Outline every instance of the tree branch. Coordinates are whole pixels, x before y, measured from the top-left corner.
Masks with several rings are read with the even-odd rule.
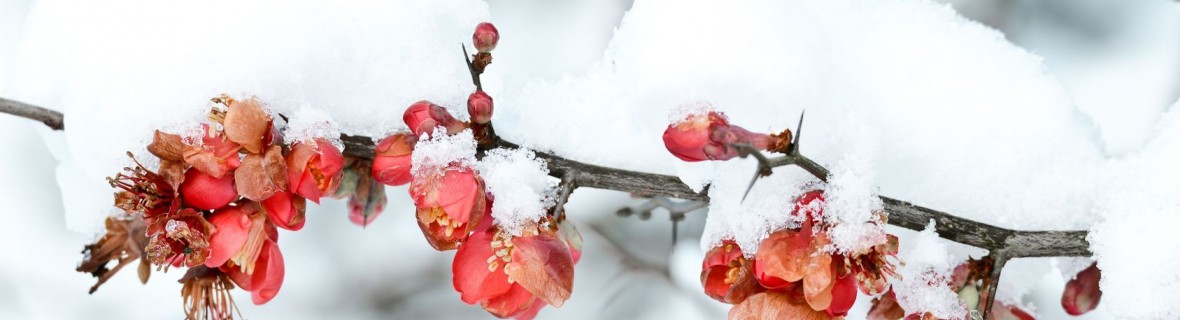
[[[53,130],[64,130],[63,114],[60,112],[29,104],[18,101],[0,98],[0,113],[6,113],[30,119],[41,122]]]

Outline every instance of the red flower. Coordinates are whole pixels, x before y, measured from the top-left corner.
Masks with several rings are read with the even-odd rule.
[[[292,192],[318,204],[321,196],[333,194],[340,181],[344,159],[341,153],[334,145],[323,139],[317,137],[314,144],[298,142],[291,146],[291,151],[286,158],[288,173],[288,181]]]
[[[217,227],[217,231],[211,238],[212,253],[204,265],[211,268],[218,268],[225,273],[240,287],[251,292],[254,304],[264,304],[275,296],[282,284],[285,269],[282,255],[276,243],[277,235],[274,225],[269,222],[266,214],[260,211],[257,203],[248,202],[235,206],[226,207],[215,212],[210,218],[212,224]]]
[[[403,115],[403,120],[416,137],[423,134],[432,135],[436,127],[441,127],[445,128],[448,134],[454,134],[466,129],[466,124],[456,119],[443,107],[436,105],[429,101],[423,100],[413,104],[407,109]]]
[[[417,208],[417,218],[419,226],[429,243],[437,250],[448,250],[456,248],[468,235],[485,215],[486,203],[483,181],[471,169],[453,166],[442,170],[442,174],[435,174],[417,178],[411,183],[410,194]]]
[[[556,234],[556,230],[540,227],[527,228],[520,236],[512,236],[494,227],[476,232],[457,251],[452,268],[455,289],[459,292],[463,301],[469,304],[480,303],[483,308],[497,317],[505,318],[509,317],[530,318],[536,314],[544,304],[559,306],[569,297],[573,283],[573,261],[568,247]]]
[[[403,185],[409,183],[412,179],[411,169],[412,163],[412,153],[417,140],[417,136],[409,133],[398,133],[382,139],[376,146],[374,159],[372,165],[371,176],[384,184],[394,186]]]
[[[1075,316],[1081,315],[1094,309],[1100,301],[1102,294],[1099,286],[1099,282],[1101,278],[1101,271],[1095,263],[1080,272],[1066,284],[1062,299],[1062,305],[1066,312]]]
[[[125,172],[119,173],[113,178],[108,178],[108,182],[113,188],[123,189],[115,194],[115,206],[127,212],[141,212],[147,225],[154,225],[159,220],[179,211],[181,206],[179,199],[178,189],[166,177],[146,169],[136,160],[134,168],[125,168]]]
[[[287,192],[278,192],[269,198],[261,202],[262,207],[269,218],[269,221],[276,226],[287,230],[296,231],[300,230],[306,222],[305,217],[306,199]]]
[[[493,99],[483,91],[479,90],[470,95],[467,101],[467,108],[472,122],[482,124],[488,123],[493,113]]]
[[[198,146],[189,145],[184,147],[183,154],[184,162],[206,174],[219,179],[240,165],[240,160],[238,152],[241,147],[236,143],[227,139],[223,133],[207,125],[201,125],[206,133],[202,138],[202,144]]]
[[[734,125],[730,125],[724,114],[717,112],[708,112],[703,114],[693,114],[678,122],[668,126],[663,135],[665,146],[672,154],[684,161],[694,162],[708,160],[727,160],[738,156],[738,151],[731,145],[741,143],[749,144],[758,149],[763,150],[770,148],[774,140],[767,134],[753,133]]]
[[[473,35],[473,42],[477,50],[482,53],[486,53],[492,51],[497,45],[499,37],[498,31],[493,24],[487,22],[483,22],[478,24]]]
[[[760,290],[758,283],[754,276],[752,262],[746,259],[737,244],[728,240],[707,252],[702,264],[701,281],[707,295],[719,301],[731,304],[739,303]]]
[[[234,175],[226,175],[221,178],[215,178],[195,169],[190,169],[186,171],[184,180],[180,187],[180,192],[183,198],[185,204],[203,210],[212,210],[220,208],[228,204],[237,198],[238,195],[234,188]]]

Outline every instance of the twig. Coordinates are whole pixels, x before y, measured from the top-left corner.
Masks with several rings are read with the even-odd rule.
[[[38,121],[43,123],[50,128],[54,130],[64,130],[63,114],[60,112],[37,106],[32,105],[18,101],[0,98],[0,113],[5,113]]]

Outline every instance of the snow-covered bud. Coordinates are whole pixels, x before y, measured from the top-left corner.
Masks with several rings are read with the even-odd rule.
[[[446,128],[447,134],[454,134],[466,129],[466,125],[462,122],[456,119],[444,108],[426,100],[422,100],[413,104],[407,109],[403,115],[403,120],[415,136],[420,136],[424,133],[430,135],[439,126]]]
[[[487,53],[493,50],[496,46],[499,39],[499,35],[498,31],[494,25],[488,22],[483,22],[478,24],[473,35],[473,42],[477,50],[482,53]]]
[[[467,101],[467,108],[472,122],[480,124],[485,124],[489,122],[493,112],[493,99],[480,89],[470,95]]]
[[[376,146],[374,159],[372,163],[372,177],[384,184],[394,186],[404,185],[410,182],[413,177],[410,171],[412,164],[412,153],[418,137],[409,133],[398,133],[382,139]]]
[[[1101,272],[1095,263],[1077,274],[1074,279],[1070,280],[1066,285],[1062,299],[1062,305],[1066,312],[1075,316],[1081,315],[1094,309],[1098,304],[1101,298],[1102,293],[1099,287],[1099,282],[1101,278]]]
[[[185,204],[203,210],[212,210],[220,208],[228,204],[232,201],[237,198],[238,194],[235,190],[233,175],[226,175],[221,178],[216,178],[206,174],[194,168],[186,171],[184,182],[179,187],[182,198]]]

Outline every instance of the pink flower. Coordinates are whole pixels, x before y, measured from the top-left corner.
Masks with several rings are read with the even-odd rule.
[[[287,192],[279,192],[260,203],[266,213],[271,223],[280,228],[293,231],[298,231],[303,227],[306,221],[305,217],[306,199]]]
[[[394,186],[404,185],[410,182],[413,177],[410,172],[412,161],[412,153],[418,137],[409,133],[398,133],[382,139],[376,146],[374,159],[372,165],[372,177],[384,184]]]
[[[487,53],[493,50],[496,46],[499,39],[499,35],[498,31],[494,25],[488,22],[483,22],[478,24],[473,35],[473,42],[477,50],[482,53]]]
[[[333,194],[340,181],[344,159],[339,149],[327,141],[318,137],[313,144],[298,142],[292,145],[290,154],[286,157],[288,173],[288,181],[292,192],[318,204],[321,196]]]
[[[483,308],[497,317],[506,318],[531,319],[545,304],[560,306],[569,297],[573,283],[573,261],[568,246],[558,237],[553,229],[539,227],[526,230],[519,236],[513,236],[493,227],[474,233],[457,251],[452,269],[455,289],[459,292],[463,301],[469,304],[480,303]]]
[[[752,271],[753,263],[744,257],[741,250],[736,243],[727,240],[707,252],[702,263],[701,281],[706,294],[716,300],[731,304],[738,304],[761,289]]]

